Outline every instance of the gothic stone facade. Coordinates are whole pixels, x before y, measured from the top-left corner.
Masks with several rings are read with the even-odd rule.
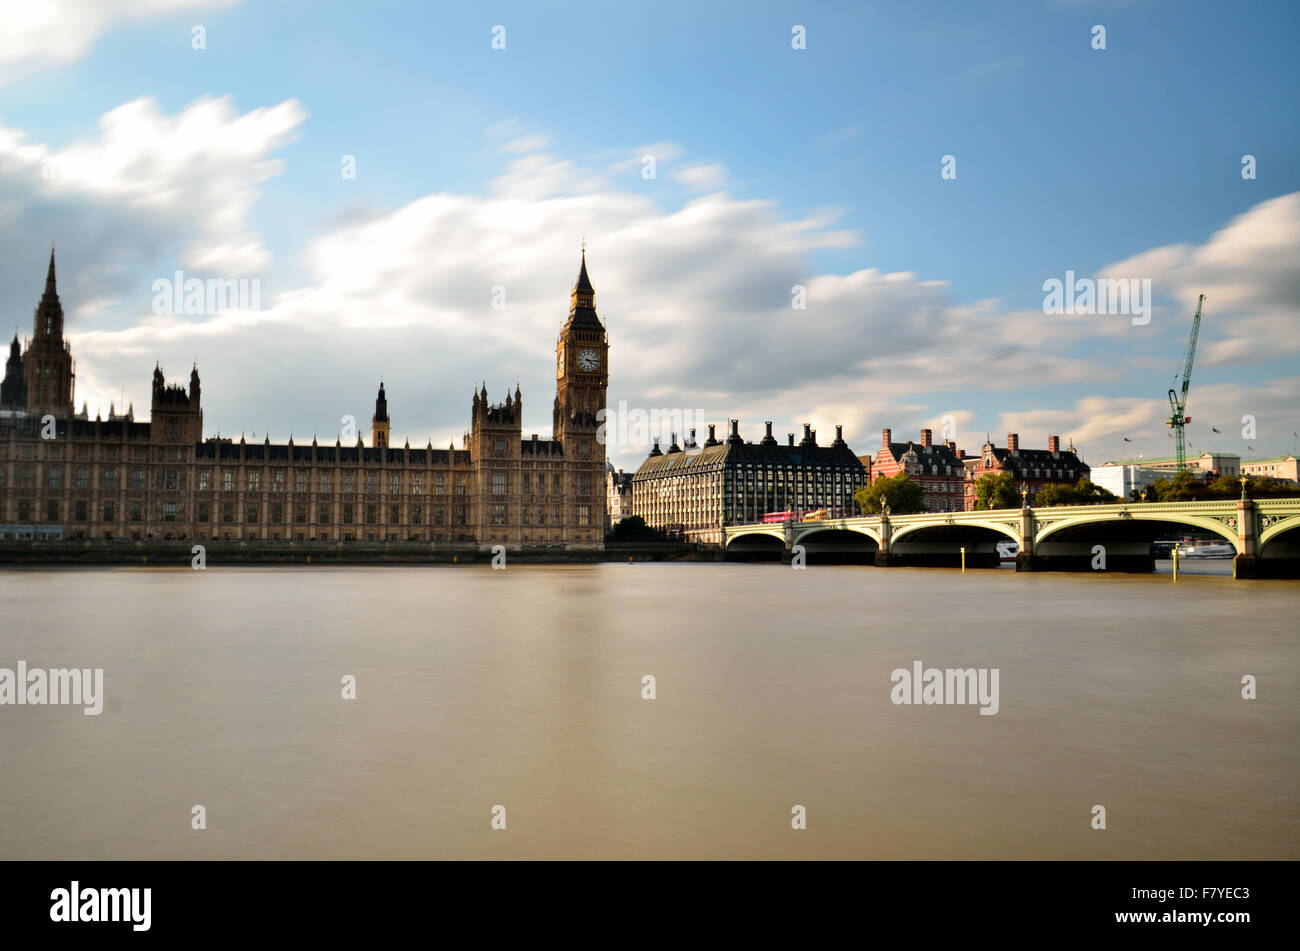
[[[15,336],[0,397],[0,536],[11,538],[152,539],[270,541],[417,541],[436,546],[602,548],[605,522],[605,449],[597,437],[597,412],[606,405],[608,338],[596,312],[584,255],[569,314],[557,341],[557,381],[552,438],[522,437],[522,396],[518,388],[499,405],[489,402],[486,386],[472,396],[471,427],[460,448],[393,448],[387,443],[391,426],[384,387],[380,385],[369,445],[272,444],[203,437],[200,375],[193,369],[188,388],[166,384],[161,368],[154,369],[150,421],[136,422],[133,409],[103,419],[73,412],[73,367],[56,286],[52,253],[45,291],[37,310],[33,336],[22,351]]]

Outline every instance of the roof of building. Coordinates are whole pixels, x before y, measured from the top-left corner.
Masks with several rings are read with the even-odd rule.
[[[1127,466],[1131,465],[1144,466],[1171,464],[1177,464],[1177,457],[1155,457],[1151,458],[1142,458],[1123,460],[1113,460],[1102,463],[1103,466]],[[1238,459],[1242,458],[1237,454],[1229,452],[1211,452],[1207,451],[1196,455],[1185,457],[1189,459],[1203,459],[1207,458]]]
[[[594,307],[594,289],[588,276],[585,260],[585,249],[584,247],[580,272],[573,288],[574,305],[571,309],[569,323],[577,325],[584,325],[604,330]],[[577,299],[580,294],[587,301],[591,301],[592,306],[578,306]]]
[[[918,464],[926,467],[925,473],[933,473],[936,465],[940,474],[950,472],[964,472],[964,463],[957,455],[955,444],[943,442],[927,446],[909,441],[904,443],[896,442],[889,442],[889,450],[895,461],[905,468],[909,464]],[[873,464],[874,469],[880,467],[879,454]]]
[[[1016,476],[1033,478],[1027,474],[1031,470],[1062,470],[1065,478],[1073,479],[1086,476],[1092,469],[1080,459],[1072,449],[1065,449],[1055,453],[1047,449],[1031,449],[1021,448],[1014,450],[1002,447],[996,447],[986,444],[983,450],[984,454],[993,456],[999,467],[1007,469]]]
[[[648,456],[637,469],[635,476],[642,477],[670,472],[692,471],[723,465],[766,464],[862,469],[862,464],[847,446],[787,445],[762,442],[758,443],[746,442],[734,435],[718,444],[702,448],[698,451],[685,452],[679,449]]]

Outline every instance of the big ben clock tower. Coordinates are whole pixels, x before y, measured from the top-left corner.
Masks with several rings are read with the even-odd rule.
[[[563,544],[575,548],[602,548],[604,543],[605,501],[605,444],[597,435],[605,407],[608,378],[608,338],[595,310],[594,290],[587,274],[584,245],[581,269],[572,291],[569,315],[557,341],[557,393],[554,406],[554,438],[560,445],[565,473],[562,512]]]
[[[554,431],[557,439],[564,444],[567,457],[572,439],[578,440],[577,451],[582,453],[581,444],[595,438],[598,411],[606,407],[608,338],[595,310],[593,288],[587,273],[584,247],[580,272],[572,291],[569,315],[557,341],[557,393],[555,405]],[[598,448],[592,444],[587,451],[594,457]],[[604,451],[601,445],[599,452],[603,466]]]

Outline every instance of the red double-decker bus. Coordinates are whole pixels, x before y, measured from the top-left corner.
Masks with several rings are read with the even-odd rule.
[[[777,523],[796,520],[798,517],[797,513],[793,511],[783,511],[779,512],[772,512],[764,514],[762,520],[765,523]]]

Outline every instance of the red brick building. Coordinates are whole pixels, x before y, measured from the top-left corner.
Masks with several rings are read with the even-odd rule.
[[[893,442],[891,429],[883,429],[880,449],[875,457],[860,457],[868,466],[872,481],[882,477],[891,477],[902,471],[906,471],[910,479],[920,485],[923,491],[923,506],[925,511],[963,511],[966,480],[965,453],[951,441],[934,444],[931,429],[921,429],[920,442]]]
[[[968,473],[965,489],[965,510],[974,510],[976,506],[975,481],[986,473],[1006,473],[1010,475],[1018,493],[1022,484],[1028,485],[1028,502],[1032,505],[1040,488],[1047,484],[1058,483],[1074,484],[1081,478],[1088,478],[1091,470],[1078,456],[1072,445],[1062,451],[1059,436],[1049,436],[1047,450],[1020,448],[1018,434],[1008,434],[1006,448],[994,447],[990,441],[986,441],[978,458],[966,460]]]

